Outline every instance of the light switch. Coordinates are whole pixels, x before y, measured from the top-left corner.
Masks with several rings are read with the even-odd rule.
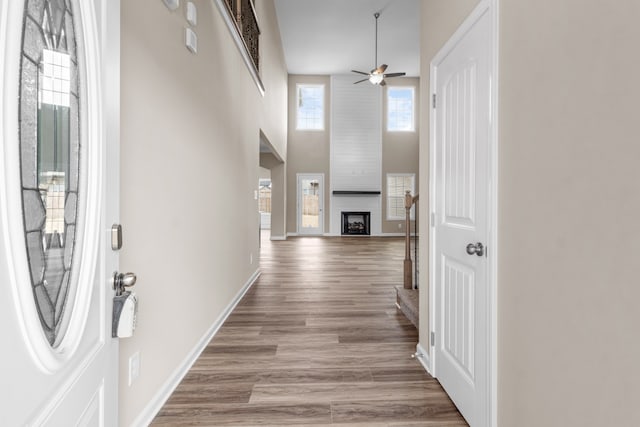
[[[186,27],[185,32],[185,40],[186,46],[189,50],[195,54],[196,52],[197,54],[197,36],[195,32],[191,29]]]
[[[186,18],[188,22],[191,26],[196,26],[197,24],[197,10],[195,4],[192,2],[188,2],[187,5],[186,14]]]
[[[167,8],[168,8],[171,10],[176,10],[179,6],[179,0],[163,0]]]

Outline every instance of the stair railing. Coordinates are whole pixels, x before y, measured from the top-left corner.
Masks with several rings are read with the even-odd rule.
[[[415,203],[417,207],[417,202],[419,199],[419,195],[412,196],[410,190],[407,190],[405,194],[405,208],[406,212],[405,223],[405,248],[404,271],[404,289],[414,289],[413,276],[414,278],[413,263],[411,256],[411,208]],[[416,226],[416,238],[417,236],[417,213],[415,222]],[[416,273],[416,283],[417,281],[417,271]],[[416,247],[416,253],[417,251],[417,245]]]

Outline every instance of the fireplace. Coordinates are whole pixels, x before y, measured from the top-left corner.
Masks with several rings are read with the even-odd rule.
[[[346,212],[342,211],[342,235],[370,235],[370,212]]]

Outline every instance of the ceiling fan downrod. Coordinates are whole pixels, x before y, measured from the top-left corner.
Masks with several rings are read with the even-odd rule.
[[[378,51],[378,19],[380,15],[379,11],[374,13],[375,23],[375,56],[374,67],[378,67],[378,59],[377,55]]]

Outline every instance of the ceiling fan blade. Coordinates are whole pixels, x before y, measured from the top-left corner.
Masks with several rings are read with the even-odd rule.
[[[355,82],[352,84],[357,84],[362,82],[370,80],[367,78],[365,79],[363,79]]]
[[[364,75],[369,75],[369,73],[364,72],[355,70],[351,70],[352,72]]]
[[[387,64],[382,64],[374,70],[372,70],[372,74],[383,74],[384,72],[387,68],[388,67]]]
[[[386,78],[389,77],[395,77],[404,76],[407,74],[403,72],[397,72],[399,73],[394,73],[384,74],[385,79]]]

